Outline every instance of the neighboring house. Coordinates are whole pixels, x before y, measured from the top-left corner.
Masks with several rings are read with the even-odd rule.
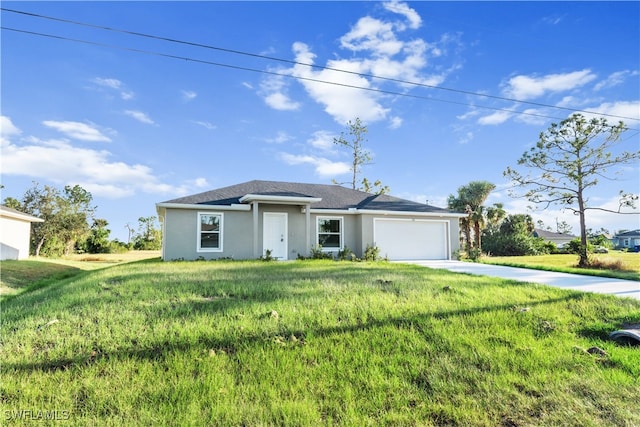
[[[43,222],[42,219],[0,205],[0,260],[16,260],[28,258],[31,227],[31,223],[36,222]]]
[[[563,248],[567,243],[579,237],[568,234],[554,232],[550,231],[541,229],[534,229],[533,233],[534,237],[538,237],[543,239],[546,241],[554,243],[558,248]]]
[[[156,207],[163,229],[162,259],[166,260],[181,259],[215,258],[257,259],[269,250],[272,257],[283,260],[296,259],[298,255],[308,256],[314,247],[321,245],[323,251],[336,252],[348,248],[360,258],[369,244],[380,248],[380,256],[395,260],[422,259],[451,259],[453,253],[459,249],[459,219],[465,215],[436,207],[386,195],[375,195],[334,185],[309,184],[253,180],[240,184],[158,203]]]
[[[635,230],[615,234],[612,240],[613,245],[615,249],[627,249],[632,250],[639,251],[640,243],[640,228]]]

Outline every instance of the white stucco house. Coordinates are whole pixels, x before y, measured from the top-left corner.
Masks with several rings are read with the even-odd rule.
[[[579,237],[564,233],[553,232],[548,230],[540,229],[536,228],[533,233],[533,236],[541,238],[546,241],[554,243],[558,248],[562,248],[571,241]]]
[[[337,252],[347,247],[357,256],[361,258],[368,245],[378,246],[381,256],[394,260],[431,259],[451,259],[453,253],[459,249],[459,219],[465,215],[448,210],[387,195],[376,195],[335,185],[312,184],[256,180],[159,203],[155,205],[163,228],[162,258],[166,260],[183,259],[187,260],[227,258],[240,259],[255,259],[269,251],[272,257],[282,260],[296,259],[298,255],[306,256],[319,244],[324,251]]]
[[[44,221],[41,219],[4,206],[0,206],[0,260],[16,260],[29,258],[29,244],[31,229],[31,223]]]

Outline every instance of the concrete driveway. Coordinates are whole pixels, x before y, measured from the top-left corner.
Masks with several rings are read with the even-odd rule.
[[[445,269],[455,272],[489,276],[526,282],[539,283],[562,288],[596,293],[611,294],[621,297],[640,299],[640,282],[636,281],[563,273],[503,266],[457,261],[433,260],[425,260],[421,261],[404,261],[402,262],[438,269]]]

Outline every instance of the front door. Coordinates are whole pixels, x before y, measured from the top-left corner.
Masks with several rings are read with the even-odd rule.
[[[263,255],[266,255],[267,250],[271,250],[271,257],[281,260],[287,260],[287,253],[288,249],[287,238],[287,213],[275,213],[267,212],[263,214]]]

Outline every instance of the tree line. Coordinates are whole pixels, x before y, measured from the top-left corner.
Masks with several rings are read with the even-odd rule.
[[[571,250],[579,255],[578,267],[589,267],[591,263],[589,252],[590,244],[605,244],[606,240],[601,233],[593,233],[587,227],[586,212],[597,210],[621,214],[637,214],[637,212],[624,212],[623,208],[635,208],[639,195],[619,191],[619,206],[616,211],[591,205],[588,195],[589,190],[598,184],[599,179],[614,180],[620,166],[640,160],[640,151],[621,151],[614,146],[620,142],[620,137],[627,129],[623,122],[611,126],[605,118],[589,118],[577,113],[558,123],[554,123],[545,131],[540,134],[537,144],[524,153],[518,161],[518,167],[508,167],[502,174],[512,182],[511,196],[525,198],[530,202],[546,208],[554,204],[572,212],[579,218],[580,231],[579,238],[570,245]],[[475,260],[484,252],[496,255],[532,255],[552,252],[556,246],[532,235],[535,227],[530,214],[507,215],[502,204],[497,203],[489,207],[483,205],[489,195],[495,188],[494,184],[484,181],[474,181],[458,189],[457,195],[449,195],[448,208],[468,215],[460,220],[462,246],[466,256]],[[567,232],[569,226],[563,222],[557,226]]]
[[[156,250],[161,248],[162,235],[155,216],[138,218],[138,229],[130,235],[129,241],[123,242],[117,239],[110,240],[110,230],[106,219],[94,217],[97,207],[93,205],[93,197],[91,193],[79,185],[67,185],[61,190],[52,186],[41,186],[36,182],[26,191],[20,200],[10,197],[4,198],[3,205],[41,219],[45,222],[31,224],[30,251],[31,255],[54,257],[70,254],[74,252],[97,253],[109,253],[124,252],[132,249],[139,250]]]

